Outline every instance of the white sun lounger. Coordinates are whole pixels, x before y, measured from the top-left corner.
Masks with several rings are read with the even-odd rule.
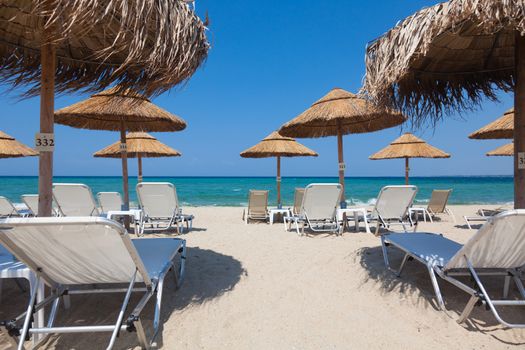
[[[136,190],[140,207],[143,212],[142,218],[139,229],[140,234],[144,233],[146,224],[157,230],[169,230],[174,224],[178,233],[183,232],[184,222],[189,230],[191,229],[194,216],[182,213],[182,209],[180,208],[177,194],[175,186],[171,183],[157,182],[137,183]]]
[[[38,214],[38,198],[39,198],[37,194],[25,194],[21,196],[21,198],[23,202],[27,207],[29,211],[32,216],[37,216]]]
[[[86,184],[61,183],[53,184],[53,197],[57,206],[57,210],[60,216],[71,216],[75,217],[88,216],[99,216],[100,214],[93,196],[91,189]]]
[[[408,259],[411,257],[427,266],[434,289],[439,307],[446,310],[436,275],[470,295],[470,299],[457,321],[461,323],[466,320],[475,306],[480,303],[485,305],[502,325],[509,327],[525,328],[525,324],[515,324],[504,321],[498,312],[497,307],[502,306],[525,306],[525,289],[520,278],[522,269],[525,265],[525,210],[511,210],[498,215],[492,218],[463,246],[440,235],[428,233],[396,233],[386,234],[381,237],[384,259],[386,266],[399,276]],[[488,293],[479,276],[505,276],[505,282],[503,286],[503,300],[494,300]],[[387,251],[387,245],[391,245],[403,251],[405,255],[398,270],[393,270],[390,266]],[[507,300],[511,278],[514,281],[522,300]],[[476,285],[471,287],[457,278],[459,276],[470,276]]]
[[[177,280],[177,286],[181,285],[184,274],[186,247],[184,240],[172,238],[139,239],[131,240],[124,227],[113,221],[104,218],[90,217],[61,217],[59,218],[42,218],[8,219],[0,222],[0,242],[14,255],[36,273],[38,280],[31,290],[30,301],[26,312],[3,326],[13,334],[20,332],[19,349],[23,349],[23,342],[27,335],[40,334],[110,332],[111,336],[107,350],[112,348],[120,331],[136,332],[140,346],[148,349],[159,330],[162,294],[164,279],[168,272],[173,269]],[[72,325],[54,326],[60,298],[66,295],[81,294],[101,295],[115,292],[125,293],[121,308],[113,324],[80,326],[75,321]],[[156,297],[153,325],[154,331],[151,340],[147,339],[140,317],[141,311],[152,297]],[[46,327],[33,327],[30,321],[33,313],[41,309],[47,305],[51,305],[49,319]],[[41,302],[35,303],[36,293],[43,280],[51,289],[50,295]],[[143,292],[143,297],[125,319],[125,315],[132,292]],[[100,309],[101,317],[107,319],[107,310]]]
[[[407,227],[411,227],[414,226],[409,214],[409,209],[412,205],[418,191],[417,186],[406,185],[402,186],[386,186],[382,188],[377,198],[375,206],[367,220],[377,222],[375,235],[379,234],[380,227],[382,226],[388,230],[391,230],[392,225],[401,225],[403,229],[407,233]]]
[[[23,217],[28,215],[29,213],[28,211],[18,210],[8,198],[1,196],[0,197],[0,218],[11,217]]]
[[[450,216],[454,222],[456,222],[455,217],[453,213],[447,206],[448,202],[452,189],[446,190],[433,190],[427,207],[415,206],[411,207],[409,210],[410,215],[421,213],[423,214],[423,219],[426,223],[427,216],[432,223],[433,221],[433,217],[435,217],[439,214],[446,214]]]
[[[491,217],[498,214],[508,210],[511,210],[509,209],[502,208],[490,209],[484,209],[482,208],[477,211],[478,215],[472,216],[463,216],[464,219],[469,229],[472,229],[472,224],[475,222],[482,224],[486,222]]]
[[[98,192],[97,197],[100,208],[103,213],[107,213],[110,211],[121,211],[123,203],[121,196],[119,192]]]
[[[341,234],[341,226],[338,222],[336,212],[337,206],[341,197],[342,189],[341,184],[330,184],[320,183],[318,184],[310,184],[305,188],[299,214],[290,217],[285,220],[289,223],[288,230],[294,224],[298,235],[304,235],[304,227],[307,225],[313,232],[333,232],[337,234]],[[301,224],[301,229],[298,228]]]

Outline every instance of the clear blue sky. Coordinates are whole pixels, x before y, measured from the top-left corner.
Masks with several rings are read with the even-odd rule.
[[[251,146],[304,110],[334,87],[340,87],[355,93],[360,87],[364,72],[364,53],[366,43],[382,34],[402,19],[423,7],[433,5],[437,1],[394,1],[390,0],[358,1],[337,0],[329,1],[266,0],[262,1],[230,0],[225,1],[199,0],[196,9],[202,17],[207,10],[211,21],[209,36],[212,45],[207,62],[185,86],[158,97],[153,102],[186,120],[189,128],[180,133],[154,133],[158,139],[182,152],[184,157],[144,160],[145,175],[202,176],[257,175],[275,175],[275,159],[242,159],[238,153]],[[506,175],[512,172],[511,157],[486,157],[483,153],[506,142],[506,140],[482,141],[468,140],[468,134],[496,118],[512,105],[512,94],[501,94],[501,103],[486,102],[479,111],[449,118],[435,129],[415,130],[415,134],[453,155],[449,160],[412,160],[412,175]],[[117,132],[81,130],[56,125],[55,175],[121,175],[120,162],[114,159],[93,159],[90,154],[118,139]],[[369,134],[344,136],[344,149],[348,176],[402,176],[404,166],[402,160],[369,161],[368,156],[385,146],[401,133],[400,127]],[[33,145],[39,122],[39,98],[19,101],[17,95],[0,86],[1,122],[0,129],[29,145]],[[319,153],[319,158],[284,159],[283,176],[308,175],[333,176],[337,175],[336,138],[298,140]],[[37,158],[1,160],[0,175],[37,175]],[[55,100],[57,109],[84,99],[88,95],[66,95]],[[136,174],[136,162],[130,162],[130,174]]]

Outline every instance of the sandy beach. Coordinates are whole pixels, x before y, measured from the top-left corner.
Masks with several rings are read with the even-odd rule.
[[[363,231],[356,233],[352,227],[340,237],[329,235],[314,235],[299,237],[293,232],[285,232],[283,223],[245,225],[241,219],[242,207],[193,207],[185,210],[196,215],[194,230],[183,235],[189,247],[185,282],[181,289],[174,293],[174,280],[168,280],[164,295],[163,315],[164,327],[158,339],[158,347],[166,349],[358,349],[362,348],[391,349],[505,349],[525,346],[525,330],[504,330],[484,308],[477,308],[468,323],[459,326],[455,320],[467,299],[466,295],[451,285],[442,284],[448,312],[437,311],[427,270],[419,263],[411,262],[400,279],[384,269],[379,239]],[[115,319],[122,295],[113,295],[103,298],[72,296],[72,311],[61,310],[58,324],[65,321],[81,324],[89,321],[104,324]],[[478,206],[450,206],[458,219],[455,225],[446,215],[441,222],[419,223],[419,231],[437,232],[463,243],[476,231],[467,228],[461,216],[474,214]],[[110,334],[54,335],[46,344],[47,349],[104,349]],[[25,308],[28,294],[21,292],[13,281],[6,280],[3,287],[0,319],[6,319]],[[121,333],[116,349],[136,348],[135,334]],[[504,312],[510,320],[520,320],[520,316],[511,312]],[[149,321],[153,316],[151,304],[144,315]],[[6,337],[2,335],[0,348],[9,348]],[[394,254],[397,263],[402,255]]]

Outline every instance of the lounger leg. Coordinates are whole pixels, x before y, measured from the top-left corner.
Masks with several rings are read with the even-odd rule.
[[[445,309],[444,301],[442,296],[438,282],[433,268],[431,265],[427,265],[427,267],[432,283],[436,296],[438,302],[438,306],[444,311]]]
[[[471,297],[468,302],[458,319],[457,322],[458,323],[460,324],[464,322],[468,317],[472,311],[479,299],[477,296],[471,296]]]
[[[525,300],[525,289],[521,280],[518,276],[514,275],[513,274],[513,279],[523,299],[524,298]]]
[[[504,282],[503,295],[503,299],[508,299],[508,297],[510,286],[510,282],[512,277],[509,275],[510,276],[506,276]]]
[[[114,327],[115,327],[108,345],[107,350],[111,350],[114,345],[116,338],[118,335],[120,331],[125,311],[129,302],[130,297],[133,290],[133,286],[134,286],[137,274],[137,270],[136,270],[132,277],[132,278],[127,291],[123,302],[118,316],[117,321]]]
[[[18,350],[24,350],[24,342],[27,336],[30,327],[31,319],[33,315],[33,311],[37,295],[39,288],[41,282],[39,278],[37,278],[35,283],[31,286],[31,292],[29,304],[27,309],[21,334],[19,340],[18,346]]]
[[[157,288],[156,299],[154,315],[153,325],[154,331],[152,339],[153,337],[154,339],[157,334],[159,326],[160,315],[161,309],[162,297],[164,278],[161,278],[158,282]]]
[[[466,222],[469,229],[473,229],[472,228],[468,219],[465,215],[464,218]]]
[[[446,208],[445,209],[445,210],[451,217],[454,223],[456,223],[456,221],[455,217],[453,213],[450,209]]]
[[[433,221],[431,213],[426,209],[424,209],[426,213],[427,217],[428,216],[430,223],[433,223]]]

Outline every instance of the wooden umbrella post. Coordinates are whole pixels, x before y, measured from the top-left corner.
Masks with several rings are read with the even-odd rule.
[[[54,92],[56,61],[56,53],[54,44],[50,43],[52,33],[51,29],[44,29],[43,36],[48,41],[41,46],[41,65],[40,110],[40,133],[53,134],[54,130]],[[39,160],[39,194],[38,215],[41,217],[47,217],[52,215],[52,193],[53,171],[53,151],[40,151]],[[52,138],[53,145],[49,145],[54,147],[54,138]]]
[[[143,181],[142,170],[142,158],[140,153],[137,154],[138,166],[138,183],[141,183]]]
[[[342,123],[338,122],[337,144],[338,148],[339,178],[339,183],[341,184],[342,188],[341,200],[340,201],[341,208],[345,208],[346,206],[345,195],[345,182],[344,178],[345,174],[345,166],[343,154],[343,137],[341,128],[341,124]]]
[[[123,187],[124,201],[122,209],[126,211],[129,210],[129,198],[128,177],[127,154],[126,129],[125,120],[122,120],[121,122],[120,139],[120,143],[121,141],[120,147],[122,163]],[[125,227],[129,230],[129,217],[125,215],[124,219]]]
[[[410,172],[409,163],[409,158],[407,157],[405,157],[405,185],[409,185],[409,170]]]
[[[514,192],[514,207],[517,209],[525,208],[525,37],[521,36],[519,32],[515,31],[515,81],[514,104]]]
[[[278,208],[281,208],[281,161],[280,156],[277,156],[277,176],[276,180],[277,190],[277,204]]]

